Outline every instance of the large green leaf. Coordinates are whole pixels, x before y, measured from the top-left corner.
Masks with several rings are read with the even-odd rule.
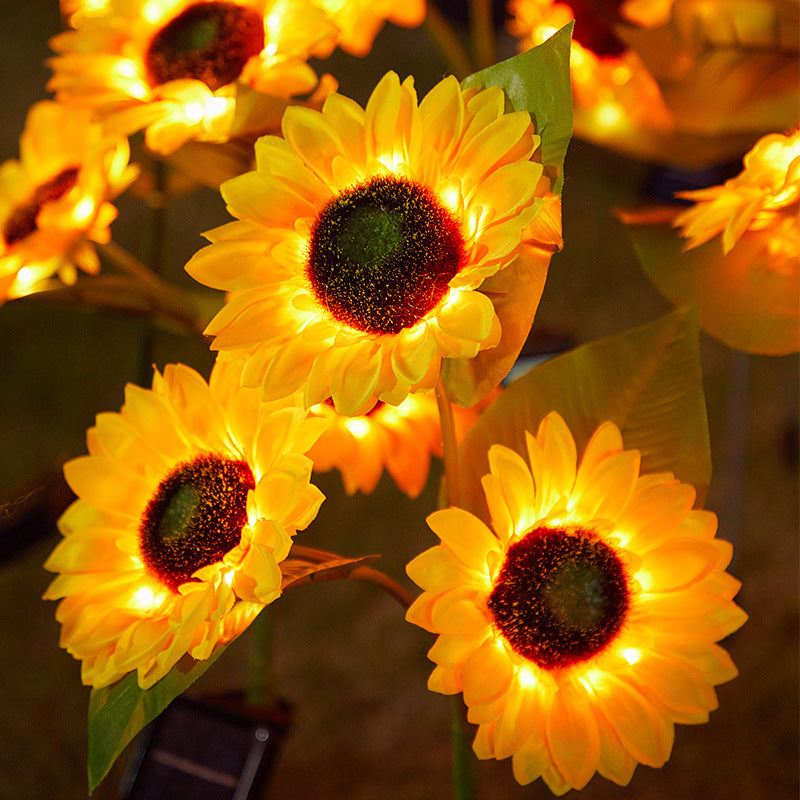
[[[685,242],[669,224],[636,224],[635,213],[625,216],[634,219],[628,230],[643,269],[661,293],[675,305],[697,304],[700,310],[700,322],[703,330],[728,346],[745,352],[768,355],[785,355],[800,351],[800,284],[796,254],[781,252],[772,240],[773,232],[768,229],[745,232],[729,253],[725,254],[719,236],[692,250],[684,251]]]
[[[542,138],[541,159],[553,184],[553,193],[560,193],[563,185],[563,163],[572,133],[572,97],[569,67],[571,36],[574,23],[572,21],[540,45],[469,76],[463,82],[464,87],[485,88],[489,86],[497,86],[503,89],[515,110],[525,110],[532,114],[537,132]]]
[[[479,479],[489,471],[487,453],[492,443],[503,444],[526,456],[525,430],[535,433],[541,420],[554,409],[566,420],[581,453],[597,425],[609,419],[621,427],[625,448],[641,451],[642,472],[669,472],[697,489],[699,502],[704,498],[711,472],[707,421],[700,366],[698,314],[695,309],[680,309],[653,323],[581,346],[536,367],[510,384],[468,433],[459,450],[462,501],[468,509],[484,517],[487,510]]]

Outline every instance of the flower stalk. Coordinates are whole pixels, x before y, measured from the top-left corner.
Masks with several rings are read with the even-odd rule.
[[[439,411],[442,430],[443,454],[444,470],[448,505],[458,506],[460,497],[460,479],[454,421],[452,407],[444,383],[440,379],[435,390]]]
[[[491,0],[470,0],[470,28],[474,60],[478,70],[484,69],[496,63],[495,27]]]
[[[429,0],[427,7],[424,25],[430,37],[446,60],[452,73],[461,81],[473,71],[469,57],[454,29],[440,11],[436,5]]]

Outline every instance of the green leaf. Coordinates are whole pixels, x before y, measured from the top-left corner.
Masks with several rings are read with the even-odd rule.
[[[581,346],[536,367],[510,384],[467,434],[459,450],[462,501],[467,509],[485,518],[487,510],[479,479],[489,472],[487,453],[491,444],[500,443],[526,456],[525,430],[535,433],[541,420],[551,411],[557,411],[571,429],[580,454],[598,425],[609,419],[620,427],[625,448],[640,450],[642,473],[671,472],[680,480],[697,488],[699,504],[705,496],[711,473],[709,439],[700,365],[698,316],[695,309],[680,309],[651,324]]]
[[[784,355],[798,352],[800,348],[800,283],[797,279],[797,260],[795,255],[780,252],[771,240],[774,234],[770,229],[746,231],[726,256],[719,237],[691,250],[684,251],[685,242],[669,224],[630,224],[628,231],[643,270],[661,293],[675,305],[697,304],[700,310],[700,324],[704,331],[732,348],[746,352],[767,355]]]
[[[572,133],[572,97],[569,67],[571,36],[574,23],[570,22],[539,46],[468,76],[461,84],[466,88],[475,87],[481,89],[491,86],[498,86],[504,90],[514,110],[527,110],[533,117],[536,131],[542,138],[541,154],[546,173],[551,178],[554,193],[560,194],[563,184],[563,163]]]
[[[89,792],[93,792],[119,756],[135,735],[160,714],[177,696],[181,694],[213,664],[228,645],[217,648],[208,660],[198,661],[185,656],[168,674],[148,690],[139,688],[136,672],[132,672],[111,686],[91,691],[88,715],[88,770]]]

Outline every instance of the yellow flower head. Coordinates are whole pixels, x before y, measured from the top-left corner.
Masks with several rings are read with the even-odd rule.
[[[201,283],[229,292],[227,303],[206,329],[224,358],[246,359],[243,375],[245,385],[262,385],[266,400],[303,390],[306,407],[331,399],[341,414],[363,414],[379,400],[397,406],[409,393],[433,388],[444,357],[470,358],[500,341],[500,326],[491,299],[479,291],[482,281],[526,255],[526,230],[539,211],[550,184],[535,159],[540,143],[528,112],[506,113],[502,89],[463,90],[454,77],[444,79],[418,104],[412,81],[388,72],[363,108],[337,93],[327,98],[321,112],[292,106],[283,117],[283,138],[267,135],[256,142],[256,170],[223,183],[222,194],[237,220],[206,234],[213,243],[196,254],[185,269]]]
[[[490,473],[482,480],[492,528],[465,510],[453,507],[433,513],[427,521],[442,542],[410,562],[407,573],[424,591],[408,610],[408,620],[439,635],[428,656],[437,664],[428,682],[431,690],[452,694],[462,692],[470,720],[479,725],[473,748],[480,758],[512,758],[515,778],[523,785],[541,777],[556,794],[584,786],[596,772],[624,786],[638,763],[661,767],[671,752],[675,723],[703,723],[717,703],[713,686],[737,675],[728,654],[715,643],[742,625],[747,616],[731,601],[740,584],[724,571],[732,555],[729,543],[715,539],[716,516],[692,507],[696,492],[669,474],[639,475],[639,451],[624,451],[619,429],[609,421],[597,428],[578,466],[575,441],[561,417],[552,412],[541,424],[536,436],[527,434],[528,460],[498,444],[489,450]]]
[[[424,21],[426,10],[425,0],[317,0],[317,4],[329,14],[332,21],[339,29],[337,44],[345,51],[357,56],[364,56],[368,54],[376,37],[386,20],[404,27],[416,27]]]
[[[87,111],[65,107],[51,101],[41,101],[30,108],[20,142],[20,160],[7,160],[0,167],[0,301],[32,292],[42,280],[57,274],[66,284],[75,282],[77,267],[94,274],[100,269],[97,255],[90,241],[107,242],[111,236],[108,227],[116,216],[116,210],[108,201],[126,188],[135,177],[136,169],[128,164],[129,150],[127,140],[106,137],[99,126],[91,124]]]
[[[722,232],[723,251],[727,254],[746,231],[768,230],[772,233],[771,244],[776,254],[795,262],[800,254],[800,128],[786,135],[774,133],[762,137],[744,157],[744,167],[740,174],[721,185],[679,193],[679,197],[695,201],[695,205],[675,217],[674,224],[682,228],[681,234],[688,239],[687,248],[695,248]]]
[[[216,645],[234,639],[281,590],[280,562],[287,557],[293,534],[313,521],[323,497],[309,481],[313,463],[304,455],[322,427],[298,408],[261,405],[258,391],[240,389],[227,364],[215,367],[209,385],[189,367],[173,364],[155,375],[151,391],[129,384],[121,412],[100,414],[87,435],[89,454],[66,463],[65,477],[78,498],[58,521],[63,538],[44,565],[58,574],[44,596],[48,599],[61,599],[56,615],[62,626],[61,645],[82,662],[82,682],[102,688],[136,669],[140,686],[147,689],[166,674],[185,653],[196,659],[208,659]]]
[[[145,128],[147,146],[156,151],[167,154],[191,139],[220,142],[229,137],[234,117],[238,84],[245,84],[262,93],[283,98],[313,90],[318,80],[306,60],[321,48],[325,48],[336,31],[322,10],[304,0],[109,0],[100,13],[72,15],[76,28],[52,37],[50,45],[59,55],[49,61],[55,73],[48,84],[58,100],[92,108],[110,129],[124,136]]]
[[[341,474],[345,489],[351,495],[358,491],[369,493],[374,490],[385,468],[391,475],[398,487],[411,498],[417,497],[425,487],[429,473],[431,455],[441,456],[442,450],[441,430],[436,400],[432,393],[421,393],[408,396],[398,407],[379,403],[365,415],[350,417],[339,414],[329,403],[316,404],[310,411],[328,421],[328,427],[309,452],[315,470],[324,471],[336,468]]]
[[[612,131],[622,125],[660,128],[673,126],[672,117],[665,104],[658,85],[638,56],[618,39],[608,21],[591,8],[591,4],[562,2],[554,0],[509,0],[509,32],[520,39],[519,50],[524,51],[540,44],[573,19],[576,23],[570,53],[570,73],[576,112],[582,112],[576,120],[577,125],[585,124],[601,131]]]

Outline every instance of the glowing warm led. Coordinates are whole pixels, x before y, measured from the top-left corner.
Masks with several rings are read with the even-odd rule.
[[[370,432],[370,425],[367,420],[359,418],[351,418],[344,421],[345,426],[351,434],[357,438],[362,438],[368,436]]]
[[[153,24],[157,23],[161,18],[165,10],[166,6],[163,0],[151,0],[143,5],[140,12],[142,16],[148,23]]]
[[[652,575],[648,572],[643,570],[641,570],[636,573],[635,578],[639,583],[643,592],[647,592],[651,590],[653,583]]]
[[[131,599],[131,606],[135,609],[145,611],[150,610],[158,605],[161,599],[161,595],[148,586],[144,585],[135,590]]]
[[[583,675],[583,680],[595,689],[599,689],[603,687],[605,680],[605,673],[601,670],[593,668],[589,668]]]
[[[621,649],[620,654],[625,661],[632,666],[638,663],[642,657],[642,651],[637,648],[630,647]]]
[[[525,665],[524,665],[519,668],[517,675],[519,682],[524,688],[529,689],[535,687],[538,682],[537,677],[531,669]]]
[[[184,106],[184,114],[187,120],[192,123],[196,123],[203,119],[205,112],[204,106],[199,103],[191,103]]]
[[[611,102],[606,102],[596,108],[595,117],[599,125],[606,128],[610,128],[618,126],[624,120],[624,112],[618,104]]]
[[[94,199],[89,196],[85,196],[75,205],[73,212],[73,219],[78,224],[82,224],[88,221],[94,212],[96,207]]]
[[[20,285],[20,289],[23,290],[29,285],[33,283],[36,279],[36,271],[30,267],[25,266],[20,268],[17,274],[17,281]]]

